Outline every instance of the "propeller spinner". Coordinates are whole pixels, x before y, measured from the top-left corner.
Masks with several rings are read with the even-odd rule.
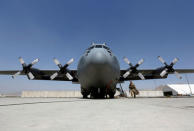
[[[144,61],[144,59],[139,60],[139,61],[134,67],[133,64],[127,59],[129,58],[124,57],[123,59],[130,67],[127,72],[122,76],[125,78],[126,78],[132,73],[137,73],[138,76],[143,80],[145,80],[145,78],[142,73],[140,73],[137,69]]]
[[[69,65],[73,63],[74,59],[73,58],[71,59],[63,66],[60,64],[59,59],[58,61],[55,57],[54,59],[54,63],[58,66],[60,70],[52,75],[50,77],[51,80],[55,79],[59,74],[65,74],[69,80],[72,80],[73,78],[68,69],[67,68]]]
[[[21,74],[23,72],[27,75],[30,80],[34,79],[35,78],[31,71],[31,67],[37,63],[38,63],[39,59],[34,59],[36,60],[32,61],[33,62],[27,65],[26,64],[21,56],[20,58],[19,56],[19,61],[22,65],[23,69],[22,71],[19,71],[13,75],[12,76],[13,79],[17,76]]]
[[[161,62],[162,63],[165,65],[164,69],[160,74],[161,77],[163,77],[169,73],[170,72],[174,73],[178,79],[182,79],[183,78],[179,75],[178,71],[177,73],[173,67],[179,60],[178,58],[174,58],[174,59],[169,66],[160,55],[159,57],[158,55],[158,58]]]

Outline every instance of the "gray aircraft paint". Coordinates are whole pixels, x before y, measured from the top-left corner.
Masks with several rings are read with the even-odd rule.
[[[78,68],[78,79],[81,85],[81,88],[86,89],[99,88],[103,88],[103,89],[111,83],[111,87],[110,88],[115,91],[116,85],[120,77],[120,66],[118,61],[116,57],[109,48],[95,48],[95,46],[104,46],[102,45],[93,45],[92,47],[94,46],[94,48],[89,48],[80,59],[79,61]]]

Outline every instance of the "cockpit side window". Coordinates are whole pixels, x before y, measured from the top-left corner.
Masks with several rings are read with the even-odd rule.
[[[106,49],[108,53],[112,56],[112,52],[111,51],[109,47],[108,49],[108,47],[103,45],[103,48]]]
[[[111,49],[106,46],[103,46],[104,49],[109,50]]]
[[[95,46],[92,46],[87,49],[86,50],[86,55],[85,53],[86,57],[94,47]]]
[[[94,46],[92,46],[87,49],[90,50],[94,48]]]

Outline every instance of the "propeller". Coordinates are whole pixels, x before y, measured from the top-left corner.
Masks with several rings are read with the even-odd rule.
[[[163,77],[169,73],[170,72],[174,73],[178,79],[182,79],[182,78],[179,74],[179,73],[175,71],[173,67],[179,60],[178,58],[174,58],[170,65],[167,64],[161,56],[158,56],[158,58],[161,62],[162,63],[165,65],[164,69],[160,74],[161,77]]]
[[[69,65],[73,63],[74,59],[73,58],[71,59],[63,66],[60,64],[59,59],[58,61],[55,57],[54,60],[53,60],[55,64],[59,67],[60,70],[52,75],[50,77],[51,80],[55,79],[59,74],[65,74],[69,80],[72,80],[73,79],[72,75],[71,75],[69,70],[67,68]]]
[[[27,66],[22,57],[19,57],[19,61],[22,65],[23,69],[22,71],[19,71],[13,75],[12,76],[13,79],[19,75],[23,72],[27,75],[30,80],[34,79],[35,78],[31,71],[31,67],[37,63],[38,63],[39,59],[36,59],[29,64]]]
[[[127,72],[122,76],[125,78],[126,78],[132,73],[137,73],[138,76],[143,80],[145,80],[145,78],[142,73],[140,73],[137,69],[144,61],[144,59],[139,60],[137,64],[134,66],[133,65],[128,59],[129,58],[124,57],[123,59],[130,67]]]

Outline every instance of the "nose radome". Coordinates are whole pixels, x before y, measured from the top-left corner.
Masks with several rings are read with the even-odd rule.
[[[95,64],[103,64],[107,63],[107,57],[104,52],[95,52],[97,53],[93,54],[91,60],[92,58],[92,63]]]

